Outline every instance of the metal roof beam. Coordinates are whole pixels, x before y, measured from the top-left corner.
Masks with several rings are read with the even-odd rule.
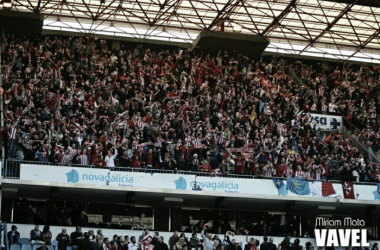
[[[330,31],[335,24],[348,12],[352,10],[351,9],[358,1],[359,0],[355,0],[354,2],[346,6],[340,14],[330,23],[328,25],[318,36],[313,39],[313,42],[315,42],[323,36],[326,32]]]
[[[298,0],[292,0],[282,12],[276,17],[275,16],[273,20],[261,33],[262,36],[266,35],[268,33],[278,26],[278,25],[285,16],[292,10],[295,5],[297,1]],[[269,4],[268,5],[269,7]]]
[[[380,28],[378,29],[365,41],[361,44],[358,48],[350,57],[350,58],[357,54],[358,53],[368,45],[372,40],[380,35]]]
[[[223,18],[225,18],[225,14],[230,14],[231,12],[236,6],[240,1],[241,0],[236,0],[235,4],[233,6],[229,11],[225,12],[228,6],[229,7],[231,5],[234,0],[229,0],[224,6],[222,9],[223,10],[218,11],[218,13],[217,15],[210,24],[207,28],[207,30],[209,30]]]

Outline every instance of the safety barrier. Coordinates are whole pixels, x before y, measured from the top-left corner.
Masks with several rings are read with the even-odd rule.
[[[116,171],[142,173],[152,174],[156,173],[165,174],[171,174],[194,175],[200,177],[205,177],[216,178],[220,177],[240,179],[277,179],[286,180],[286,177],[270,177],[250,175],[236,174],[229,174],[225,175],[221,173],[214,173],[198,172],[190,171],[157,169],[143,168],[117,167],[107,168],[111,171]],[[3,178],[8,179],[20,179],[20,168],[21,164],[40,165],[46,165],[67,167],[68,166],[72,167],[89,168],[98,168],[93,165],[61,164],[48,163],[44,162],[34,161],[26,161],[20,160],[10,159],[5,161],[4,165]],[[370,182],[355,182],[355,184],[360,185],[374,185]],[[341,180],[329,180],[330,182],[335,183],[341,183]],[[313,179],[309,181],[319,181]]]

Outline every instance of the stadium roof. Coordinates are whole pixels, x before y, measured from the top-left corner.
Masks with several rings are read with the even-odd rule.
[[[339,0],[335,1],[319,0],[141,0],[137,1],[127,0],[13,0],[12,10],[37,12],[44,14],[44,29],[87,33],[144,39],[150,39],[189,43],[193,41],[202,30],[218,30],[221,23],[225,26],[225,32],[238,32],[269,37],[270,44],[265,51],[313,56],[320,56],[328,58],[357,60],[380,63],[380,3],[376,0]]]

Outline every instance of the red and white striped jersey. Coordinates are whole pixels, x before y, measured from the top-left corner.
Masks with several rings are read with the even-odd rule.
[[[194,148],[201,148],[202,142],[201,138],[195,138],[193,142],[194,146]]]
[[[61,159],[61,163],[69,163],[72,159],[70,155],[70,154],[63,153]]]
[[[138,147],[138,142],[137,141],[133,141],[132,144],[132,150],[133,152],[137,151]]]
[[[293,170],[290,168],[286,168],[286,169],[283,174],[285,177],[292,177],[293,175]]]
[[[265,170],[264,171],[264,176],[267,177],[271,177],[273,176],[273,172],[274,168],[271,166],[267,166]]]
[[[217,93],[216,97],[215,95],[215,100],[216,104],[220,104],[222,97],[223,96],[219,93]]]
[[[17,122],[10,128],[10,132],[8,132],[9,139],[16,139],[17,127],[18,122]]]
[[[72,160],[76,155],[77,153],[77,149],[69,148],[69,154]]]
[[[88,165],[88,156],[85,154],[83,154],[79,156],[79,157],[81,161],[81,163],[79,164],[84,165]]]
[[[297,170],[295,174],[295,178],[304,178],[305,174],[305,172],[301,170]]]
[[[162,144],[163,140],[162,138],[157,138],[155,143],[154,146],[160,148],[162,148]]]
[[[328,106],[323,103],[322,104],[322,112],[326,112],[328,108]]]
[[[317,107],[316,103],[313,103],[311,107],[309,108],[313,111],[316,111]]]
[[[190,136],[186,136],[185,141],[187,147],[190,147],[191,145],[191,137]]]
[[[193,86],[191,85],[189,85],[187,92],[188,94],[192,94],[193,92]]]

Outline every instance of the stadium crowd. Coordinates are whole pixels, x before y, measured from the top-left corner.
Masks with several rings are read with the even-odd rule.
[[[192,232],[190,237],[186,237],[185,233],[180,234],[176,230],[168,240],[169,246],[165,243],[163,236],[160,236],[159,232],[154,232],[153,237],[150,233],[148,229],[144,230],[141,236],[129,236],[113,235],[112,239],[103,235],[102,230],[97,230],[96,236],[93,229],[83,233],[81,227],[77,226],[74,232],[69,233],[66,228],[62,228],[62,231],[54,238],[48,225],[44,226],[42,232],[37,224],[30,232],[29,239],[23,239],[18,231],[16,226],[12,226],[12,228],[7,234],[9,244],[20,244],[22,245],[29,244],[38,246],[36,250],[47,250],[52,248],[46,247],[54,245],[59,250],[67,250],[69,246],[74,250],[225,250],[242,250],[244,245],[244,250],[275,250],[279,249],[284,250],[301,250],[304,248],[300,245],[300,241],[297,237],[293,242],[290,241],[292,237],[290,234],[285,237],[281,243],[277,246],[273,243],[273,238],[263,237],[263,241],[261,245],[259,240],[248,236],[249,231],[245,231],[246,235],[246,243],[240,242],[236,239],[229,239],[235,236],[234,231],[227,231],[222,240],[216,233],[214,237],[210,231],[211,226],[207,222],[203,227],[200,234],[201,238],[198,238],[198,232]],[[305,246],[307,250],[314,248],[311,243],[307,242]]]
[[[3,75],[5,126],[1,135],[7,148],[7,157],[35,161],[68,164],[95,165],[100,168],[131,167],[219,173],[223,175],[242,174],[269,177],[290,177],[310,179],[329,179],[380,182],[379,164],[371,162],[359,153],[352,140],[342,136],[339,131],[323,131],[311,118],[310,111],[328,114],[345,114],[359,129],[360,138],[365,138],[372,151],[377,152],[379,148],[378,120],[379,99],[370,94],[379,81],[379,68],[364,65],[357,71],[346,65],[342,68],[313,68],[298,62],[284,67],[275,57],[265,63],[263,59],[256,62],[242,55],[235,55],[228,51],[222,51],[217,55],[202,54],[198,49],[184,49],[153,51],[140,45],[134,49],[125,47],[111,48],[107,42],[97,38],[49,37],[30,40],[3,35],[1,64]],[[289,71],[293,71],[305,81],[303,86],[296,85],[289,76]]]

